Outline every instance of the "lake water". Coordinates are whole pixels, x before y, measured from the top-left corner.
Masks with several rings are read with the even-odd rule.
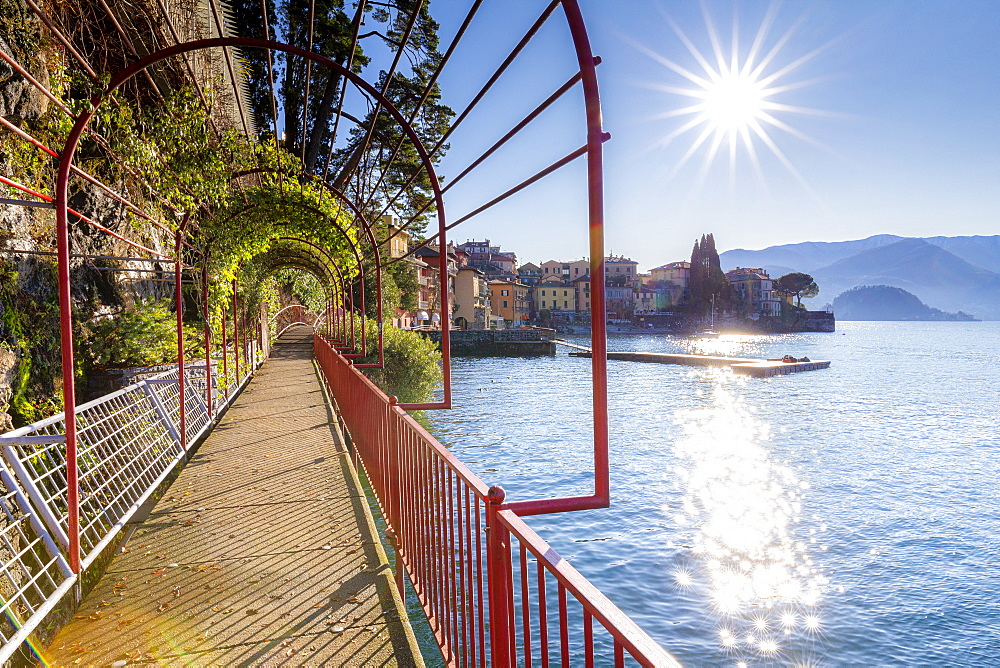
[[[688,352],[754,357],[804,356],[833,361],[830,369],[765,379],[738,377],[729,371],[618,361],[609,361],[612,508],[527,519],[532,527],[682,663],[693,665],[1000,665],[1000,431],[998,427],[1000,323],[928,323],[840,322],[836,333],[722,337],[718,340],[689,341],[661,336],[610,336],[609,350]],[[589,360],[568,357],[563,347],[556,358],[461,358],[454,362],[455,410],[427,412],[434,434],[487,482],[503,484],[509,500],[592,493]]]

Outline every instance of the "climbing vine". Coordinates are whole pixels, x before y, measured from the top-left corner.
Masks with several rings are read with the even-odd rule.
[[[169,257],[174,251],[174,234],[184,221],[185,321],[189,355],[201,354],[203,320],[202,287],[208,291],[208,324],[217,345],[224,321],[231,332],[234,279],[238,295],[239,321],[249,321],[264,303],[280,306],[280,283],[311,310],[320,310],[326,303],[325,277],[335,275],[360,294],[360,276],[365,273],[366,311],[370,317],[377,313],[374,266],[360,264],[353,249],[360,246],[366,259],[376,251],[363,240],[352,215],[321,181],[305,176],[299,149],[308,148],[310,166],[332,168],[331,182],[344,179],[357,164],[377,164],[386,147],[369,150],[362,131],[345,132],[350,146],[333,154],[342,165],[326,165],[313,144],[330,137],[332,101],[316,108],[310,119],[320,130],[305,147],[294,142],[276,143],[266,130],[248,136],[216,110],[224,107],[221,82],[203,80],[199,89],[183,83],[182,58],[157,64],[153,76],[165,86],[155,96],[134,80],[107,96],[94,115],[74,155],[75,166],[100,180],[135,206],[125,206],[76,174],[70,179],[70,202],[106,228]],[[173,306],[168,302],[171,260],[167,258],[150,273],[137,273],[136,267],[73,259],[74,314],[80,378],[106,367],[155,364],[176,359]],[[0,343],[18,356],[10,412],[19,425],[57,411],[61,403],[58,313],[52,261],[21,260],[0,263]],[[61,151],[77,115],[92,109],[92,100],[104,93],[110,78],[92,79],[74,63],[20,2],[1,2],[0,36],[20,63],[60,99],[66,108],[37,96],[13,122],[50,150]],[[57,159],[15,134],[0,130],[0,171],[25,186],[52,198]],[[74,18],[86,24],[77,36],[97,70],[119,71],[125,49],[100,13],[71,1],[51,8],[57,22]],[[415,69],[412,78],[396,73],[389,87],[390,98],[409,114],[437,59],[436,24],[424,15],[408,53]],[[14,240],[45,253],[55,248],[54,215],[50,209],[16,209],[20,228],[0,228],[0,245]],[[435,358],[404,335],[391,334],[392,356],[420,394],[429,391],[417,376],[434,377]],[[75,253],[86,256],[139,254],[135,249],[96,230],[89,222],[70,216]],[[383,271],[383,309],[388,319],[396,307],[415,307],[416,277],[404,262]],[[416,126],[428,144],[445,132],[452,112],[440,104],[436,86]],[[421,171],[412,147],[406,141],[382,188],[401,186]],[[423,173],[393,210],[406,216],[429,204],[427,177]],[[373,213],[380,208],[369,181],[339,182]],[[370,19],[386,25],[386,39],[399,37],[404,13],[375,12]],[[403,136],[383,113],[375,128],[381,141],[393,144]],[[349,39],[347,16],[340,12],[331,40]],[[136,0],[137,17],[155,34],[143,0]],[[31,195],[2,186],[0,195],[30,200]],[[280,93],[292,102],[296,88],[288,80]],[[354,62],[356,71],[368,62],[359,49]],[[401,353],[411,345],[420,364]],[[330,56],[347,51],[330,42]],[[261,99],[259,90],[250,92],[257,108]],[[202,286],[202,266],[207,272],[208,286]]]

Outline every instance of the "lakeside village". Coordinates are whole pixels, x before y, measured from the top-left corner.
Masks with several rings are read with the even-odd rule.
[[[763,268],[735,268],[723,272],[711,233],[696,241],[690,259],[667,263],[640,274],[638,263],[622,255],[604,257],[607,319],[610,331],[685,334],[707,329],[734,333],[811,331],[834,332],[835,320],[832,311],[810,311],[801,307],[801,298],[817,295],[819,289],[808,274],[795,273],[773,279]],[[519,264],[515,251],[503,250],[488,239],[448,245],[448,296],[454,330],[497,330],[539,326],[563,332],[588,331],[591,317],[591,280],[589,259]],[[397,310],[393,324],[402,329],[441,330],[439,268],[440,247],[431,245],[418,246],[388,223],[393,235],[390,252],[394,258],[404,257],[415,268],[420,288],[415,311]]]

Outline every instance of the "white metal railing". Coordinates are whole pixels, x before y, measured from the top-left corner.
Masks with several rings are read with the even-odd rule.
[[[220,378],[219,364],[213,362],[207,375],[205,362],[185,364],[185,440],[180,438],[180,386],[177,367],[147,377],[123,389],[76,407],[81,570],[93,563],[186,455],[183,444],[192,444],[209,431],[220,414],[264,359],[257,341],[250,341],[237,378],[232,364],[229,379]],[[65,413],[59,414],[0,436],[4,459],[0,460],[0,477],[4,488],[0,500],[0,598],[0,664],[4,664],[78,579],[68,566],[68,487],[66,479]],[[209,415],[206,388],[211,390],[213,409]]]
[[[0,601],[0,663],[4,663],[32,633],[76,582],[77,576],[72,573],[66,560],[31,508],[8,468],[0,460],[0,472],[6,491],[0,498],[0,508],[3,514],[0,527],[0,590],[2,594]]]

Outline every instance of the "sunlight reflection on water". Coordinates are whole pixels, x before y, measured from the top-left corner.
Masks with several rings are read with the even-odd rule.
[[[773,341],[774,337],[769,335],[749,335],[725,334],[715,338],[673,338],[672,341],[679,345],[684,353],[730,357],[760,357],[765,344]]]
[[[734,384],[748,382],[727,371],[694,372],[710,382],[701,408],[678,410],[674,419],[681,432],[674,445],[683,497],[679,507],[665,508],[691,547],[691,561],[671,575],[678,585],[703,596],[717,620],[720,646],[731,654],[775,658],[793,634],[813,635],[820,624],[817,611],[827,579],[815,566],[809,552],[823,548],[815,536],[826,527],[812,519],[809,526],[803,524],[802,501],[808,487],[789,465],[774,461],[766,445],[771,437],[770,425],[755,416],[749,406],[730,389]]]

